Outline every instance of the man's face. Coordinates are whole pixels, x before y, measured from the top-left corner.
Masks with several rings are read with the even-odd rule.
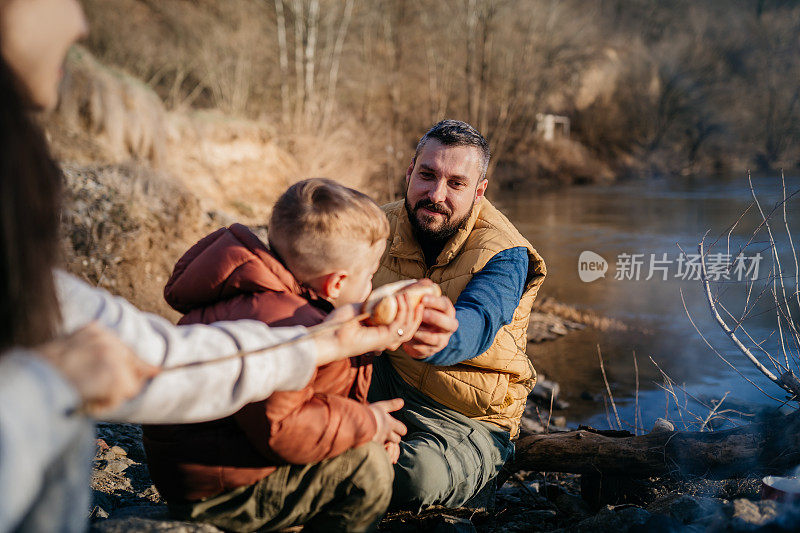
[[[470,216],[474,203],[483,197],[488,181],[481,178],[482,160],[480,149],[473,146],[447,146],[434,139],[430,139],[423,147],[416,159],[408,169],[406,176],[407,188],[405,202],[411,221],[419,237],[436,242],[443,242],[450,238]]]

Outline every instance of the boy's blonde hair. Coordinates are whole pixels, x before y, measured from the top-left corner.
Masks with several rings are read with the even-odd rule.
[[[385,214],[375,202],[365,194],[344,186],[332,180],[321,178],[313,178],[298,182],[283,193],[274,206],[268,229],[269,246],[290,266],[294,275],[309,276],[319,275],[337,269],[347,269],[353,266],[354,253],[361,253],[352,246],[363,243],[371,246],[389,236],[389,225]]]

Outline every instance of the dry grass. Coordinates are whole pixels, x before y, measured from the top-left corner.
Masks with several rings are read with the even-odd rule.
[[[59,109],[51,119],[52,130],[61,133],[52,136],[55,151],[60,158],[76,161],[94,161],[98,159],[116,163],[133,158],[157,166],[162,165],[166,157],[165,144],[166,123],[164,106],[158,97],[141,82],[116,70],[104,67],[84,48],[76,46],[70,52],[65,70],[65,78],[61,88]],[[75,137],[84,137],[84,143],[75,143]]]
[[[210,220],[201,209],[197,198],[172,180],[141,166],[113,166],[79,167],[65,166],[66,182],[64,208],[62,212],[63,252],[67,269],[92,283],[124,297],[142,309],[177,319],[177,314],[169,309],[162,297],[163,288],[175,262],[186,249],[213,227]]]
[[[634,329],[632,326],[613,318],[605,317],[591,311],[579,310],[572,306],[561,303],[550,297],[545,297],[535,302],[533,308],[534,312],[551,314],[566,320],[586,325],[601,331],[630,331]]]
[[[564,138],[558,138],[550,142],[536,142],[512,158],[513,163],[498,166],[498,172],[502,177],[501,183],[506,187],[523,188],[532,184],[544,184],[555,186],[613,181],[615,175],[609,165],[578,142]],[[533,175],[537,180],[530,180]]]
[[[317,135],[282,135],[267,123],[233,118],[214,112],[167,112],[157,95],[137,80],[100,64],[85,50],[77,47],[70,55],[59,109],[43,120],[55,156],[64,164],[66,176],[65,205],[62,218],[65,241],[64,255],[69,270],[132,301],[141,308],[176,318],[163,301],[161,292],[173,266],[183,252],[207,232],[236,221],[254,225],[264,224],[276,199],[291,183],[309,176],[325,176],[369,192],[372,178],[380,169],[370,162],[368,143],[353,143],[356,133],[351,127],[341,126],[325,137]]]

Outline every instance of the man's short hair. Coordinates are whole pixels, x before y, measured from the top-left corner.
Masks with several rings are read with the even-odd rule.
[[[356,248],[361,244],[373,245],[389,236],[389,225],[385,214],[371,198],[360,192],[328,179],[314,178],[301,181],[288,188],[277,201],[273,209],[268,228],[268,238],[270,246],[286,263],[294,275],[315,276],[337,269],[348,269],[353,266],[354,254],[364,253]]]
[[[485,178],[491,154],[488,142],[477,129],[465,122],[451,119],[445,119],[436,124],[430,129],[425,134],[420,140],[417,145],[414,157],[414,162],[429,139],[434,139],[446,146],[473,146],[479,149],[482,157],[481,174],[481,179]]]

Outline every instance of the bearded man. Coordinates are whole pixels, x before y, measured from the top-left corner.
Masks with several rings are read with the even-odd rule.
[[[420,511],[432,505],[460,507],[492,482],[512,453],[526,399],[535,382],[535,371],[525,352],[527,327],[532,303],[547,272],[542,258],[516,229],[484,196],[488,183],[486,172],[490,157],[488,142],[475,128],[461,121],[445,120],[432,127],[419,142],[406,175],[406,199],[383,206],[391,224],[388,243],[372,285],[376,287],[399,280],[428,277],[441,286],[443,297],[427,297],[422,328],[401,349],[376,359],[369,401],[403,397],[406,405],[394,415],[408,427],[396,465],[391,508]]]

